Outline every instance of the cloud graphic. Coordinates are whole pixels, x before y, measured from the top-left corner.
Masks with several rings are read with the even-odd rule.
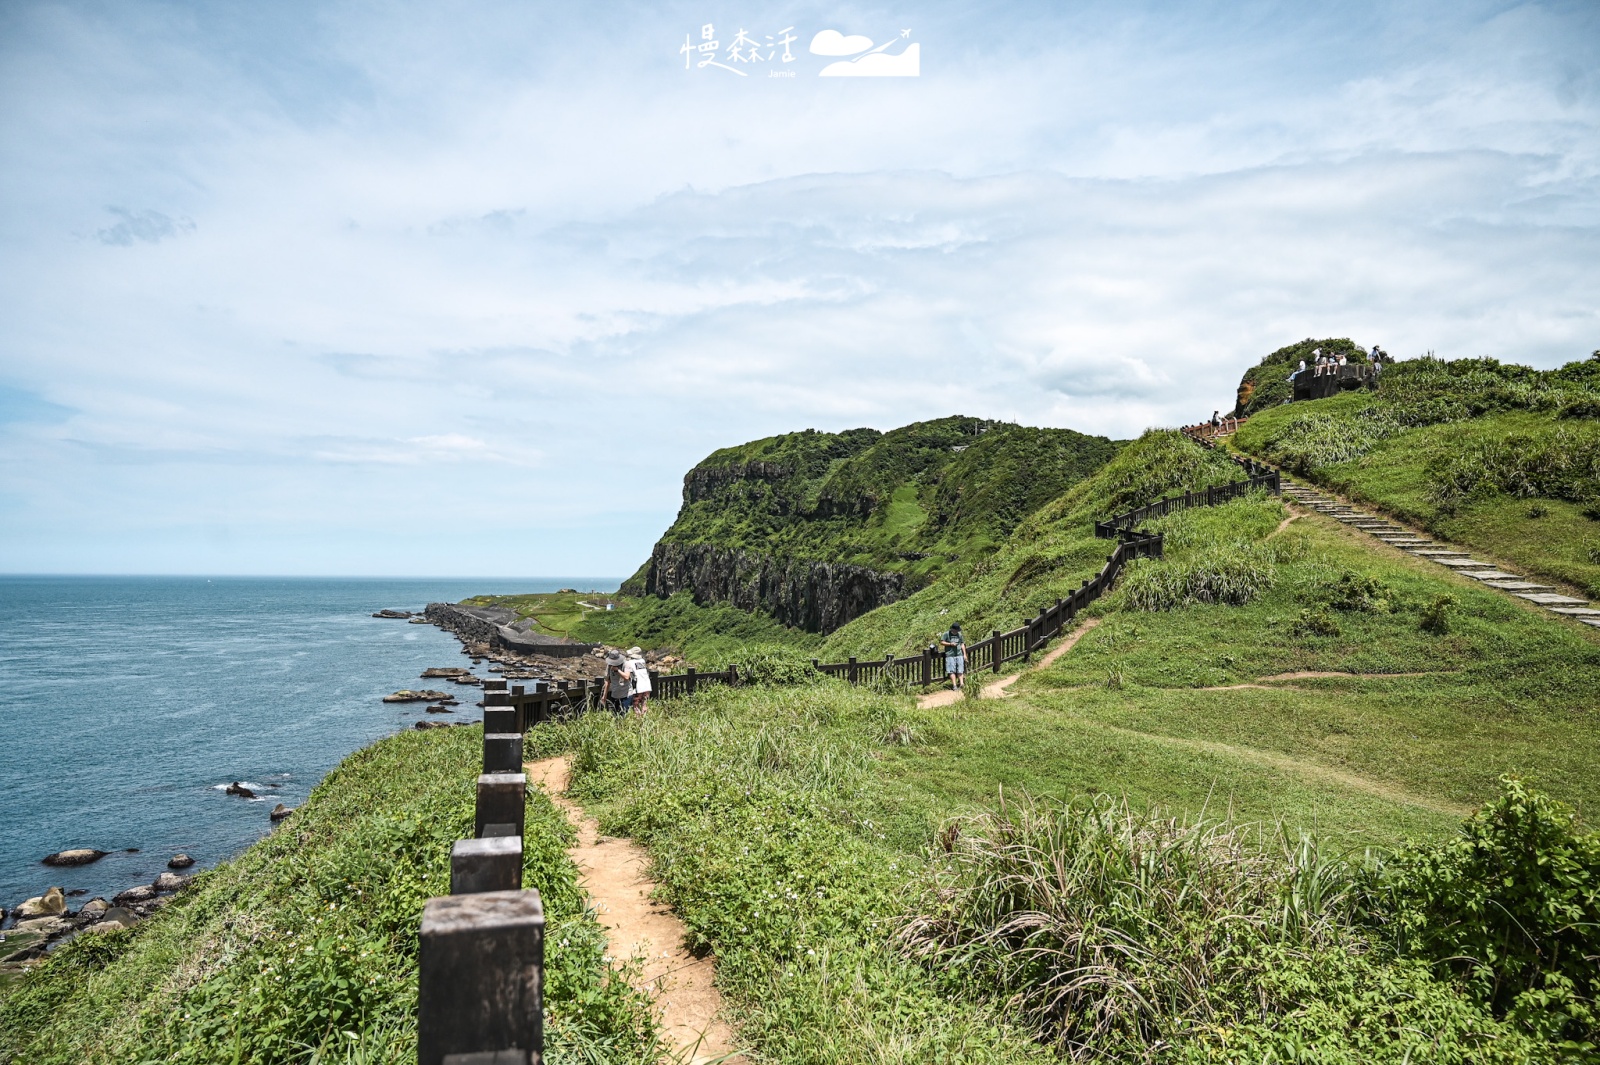
[[[820,72],[818,76],[857,77],[877,76],[882,77],[915,77],[920,75],[920,44],[912,43],[901,53],[893,55],[882,52],[875,52],[853,60],[844,60],[830,64]]]
[[[869,38],[859,35],[845,36],[833,29],[827,29],[816,34],[810,45],[810,53],[828,56],[850,56],[873,47],[873,41]]]

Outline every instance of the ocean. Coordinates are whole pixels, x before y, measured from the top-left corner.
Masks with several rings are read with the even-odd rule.
[[[406,687],[439,687],[459,693],[459,716],[480,719],[478,689],[419,679],[425,667],[466,665],[456,638],[432,626],[369,617],[382,607],[418,611],[429,601],[455,601],[474,594],[615,588],[617,578],[445,579],[330,579],[0,576],[0,905],[8,909],[53,885],[84,893],[73,904],[151,881],[179,851],[197,859],[193,872],[227,859],[270,831],[268,813],[278,801],[297,806],[329,769],[348,753],[424,718],[423,704],[383,704],[381,696]],[[39,862],[45,855],[77,846],[112,852],[88,867],[52,868]],[[246,782],[260,797],[252,802],[220,790],[234,780]]]

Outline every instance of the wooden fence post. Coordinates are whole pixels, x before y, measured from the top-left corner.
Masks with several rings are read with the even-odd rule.
[[[487,830],[489,826],[512,826],[516,830],[509,833],[499,828],[492,834],[522,836],[524,827],[526,784],[525,772],[510,773],[484,773],[477,778],[475,829],[474,836],[480,838],[490,834]]]
[[[930,686],[932,682],[933,652],[932,647],[923,648],[922,656],[921,679],[921,684],[924,688]]]
[[[847,663],[848,667],[847,674],[847,679],[849,684],[854,685],[858,682],[858,671],[857,658],[854,656],[850,656]]]
[[[506,772],[511,773],[520,772],[522,765],[523,733],[493,733],[485,731],[483,742],[483,772],[489,774]]]
[[[996,673],[1000,672],[1002,664],[1002,634],[1000,630],[994,630],[992,634],[990,646],[991,646],[992,671]]]
[[[516,891],[522,888],[523,847],[521,836],[499,836],[455,841],[451,851],[451,896],[496,891]]]
[[[686,684],[687,692],[690,696],[695,693],[697,685],[697,670],[693,667],[688,667],[686,672],[687,676]]]
[[[467,894],[428,900],[419,929],[418,982],[418,1065],[444,1065],[447,1057],[529,1065],[542,1065],[542,994],[544,917],[540,896],[535,889]]]

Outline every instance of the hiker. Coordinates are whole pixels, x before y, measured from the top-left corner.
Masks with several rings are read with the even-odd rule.
[[[940,644],[944,651],[946,670],[951,680],[953,690],[963,690],[966,668],[965,647],[961,627],[958,623],[953,623],[948,631],[940,639]]]
[[[632,711],[642,717],[646,712],[648,700],[652,690],[648,666],[641,648],[636,646],[629,649],[627,667],[631,675],[632,683]]]
[[[1218,410],[1214,410],[1210,423],[1213,429],[1216,430],[1220,425],[1220,413]]]
[[[631,676],[622,653],[612,650],[605,657],[606,672],[605,691],[605,702],[608,708],[619,717],[627,713],[630,699]]]

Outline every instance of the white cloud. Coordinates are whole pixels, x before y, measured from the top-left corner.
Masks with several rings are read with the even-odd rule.
[[[788,429],[895,425],[959,411],[1128,437],[1148,424],[1189,421],[1228,401],[1240,371],[1267,351],[1303,336],[1344,335],[1400,353],[1485,354],[1548,366],[1600,347],[1600,92],[1589,11],[1441,7],[1421,17],[1341,8],[1276,23],[1210,24],[1107,6],[1002,18],[953,5],[918,17],[938,71],[855,86],[812,77],[768,84],[684,69],[673,49],[702,16],[685,6],[614,28],[557,7],[485,5],[470,20],[426,4],[333,9],[321,23],[269,12],[252,28],[156,8],[88,10],[14,4],[0,43],[0,170],[10,210],[0,215],[0,395],[18,414],[0,417],[0,553],[16,569],[209,568],[215,571],[461,571],[628,572],[675,509],[683,471],[712,448]],[[244,530],[222,554],[197,531],[220,522]],[[473,507],[494,511],[494,522],[452,520]]]

